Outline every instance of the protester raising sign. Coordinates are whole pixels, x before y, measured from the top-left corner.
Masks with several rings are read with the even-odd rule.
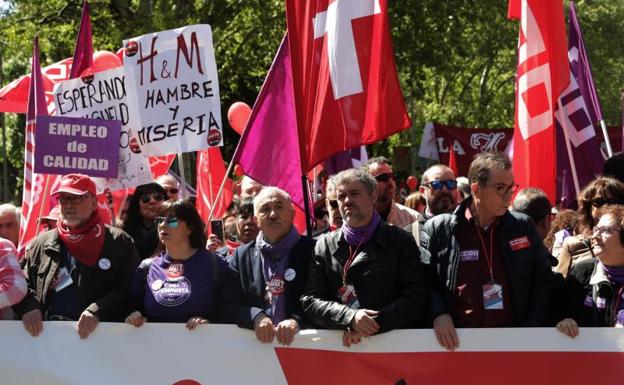
[[[222,145],[222,136],[219,89],[216,65],[212,43],[211,29],[209,25],[196,25],[149,34],[124,41],[124,72],[126,76],[131,127],[145,156],[161,155],[202,150],[208,147]]]
[[[41,115],[36,118],[37,129],[35,133],[35,142],[36,140],[34,172],[44,174],[57,174],[80,173],[92,176],[107,177],[117,177],[117,170],[118,152],[108,150],[117,146],[121,125],[119,121],[108,120],[59,117]]]
[[[132,138],[129,123],[129,114],[127,100],[127,95],[122,68],[116,68],[80,78],[76,78],[58,83],[54,90],[54,98],[57,115],[121,121],[121,131],[119,137],[119,142],[105,150],[110,151],[116,144],[119,149],[118,168],[117,178],[94,178],[98,191],[102,191],[107,188],[113,191],[138,186],[152,181],[152,176],[148,159],[141,154],[139,146],[135,144],[137,140]]]

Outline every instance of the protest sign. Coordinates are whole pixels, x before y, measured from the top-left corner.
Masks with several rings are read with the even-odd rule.
[[[133,187],[152,182],[149,160],[140,151],[139,145],[134,144],[137,140],[132,138],[129,122],[129,113],[123,68],[116,68],[81,78],[77,78],[61,82],[54,88],[54,99],[56,106],[57,116],[80,117],[96,119],[117,120],[121,122],[121,129],[117,145],[119,155],[117,166],[118,171],[117,178],[95,178],[94,180],[99,192],[107,188],[113,191]],[[114,146],[108,149],[111,153]]]
[[[48,174],[57,174],[80,173],[92,176],[113,178],[117,176],[117,163],[119,155],[117,151],[110,151],[111,148],[117,148],[117,144],[121,127],[120,121],[49,116],[37,116],[35,138],[36,143],[34,169],[35,173]]]
[[[124,41],[124,65],[131,127],[145,156],[151,156],[202,150],[209,147],[222,145],[222,132],[219,89],[216,65],[212,43],[211,27],[207,25],[196,25],[149,34]]]

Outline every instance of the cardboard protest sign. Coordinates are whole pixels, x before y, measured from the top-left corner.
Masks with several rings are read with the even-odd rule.
[[[111,148],[117,148],[121,125],[119,121],[111,120],[74,118],[50,116],[37,116],[36,121],[37,129],[35,133],[35,153],[34,172],[42,174],[56,174],[81,173],[91,176],[115,178],[117,174],[118,151],[110,151]]]
[[[126,76],[131,127],[145,156],[162,155],[200,150],[210,147],[222,145],[222,136],[219,88],[216,65],[212,43],[211,27],[207,25],[194,25],[177,29],[148,34],[135,38],[124,40],[124,72]]]
[[[116,68],[80,78],[76,78],[58,83],[54,90],[54,98],[57,114],[61,116],[91,118],[95,119],[116,120],[121,121],[121,129],[117,145],[119,154],[117,166],[118,170],[117,178],[95,178],[94,180],[100,192],[107,188],[112,191],[132,187],[152,182],[152,176],[148,159],[141,154],[139,147],[131,136],[131,132],[129,124],[129,112],[126,97],[127,95],[124,76],[122,68]],[[113,151],[114,147],[110,147],[108,151]]]

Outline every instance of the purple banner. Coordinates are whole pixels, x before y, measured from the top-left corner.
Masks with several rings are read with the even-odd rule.
[[[36,116],[35,155],[34,169],[36,173],[64,175],[70,173],[80,173],[96,177],[116,178],[118,173],[119,145],[121,126],[121,122],[116,120],[109,120],[74,118],[51,116]]]

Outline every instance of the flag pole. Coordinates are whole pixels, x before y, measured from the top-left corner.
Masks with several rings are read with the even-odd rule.
[[[183,157],[183,153],[179,153],[177,154],[178,158],[178,166],[180,174],[179,174],[181,179],[183,183],[182,185],[185,186],[187,182],[185,176],[185,166]]]
[[[613,152],[608,133],[607,127],[604,119],[601,119],[600,122],[601,127],[607,149],[608,158],[613,156]]]
[[[302,186],[303,192],[304,206],[306,222],[306,227],[308,235],[311,239],[313,232],[312,219],[310,215],[309,188],[307,177],[306,175],[302,175]]]

